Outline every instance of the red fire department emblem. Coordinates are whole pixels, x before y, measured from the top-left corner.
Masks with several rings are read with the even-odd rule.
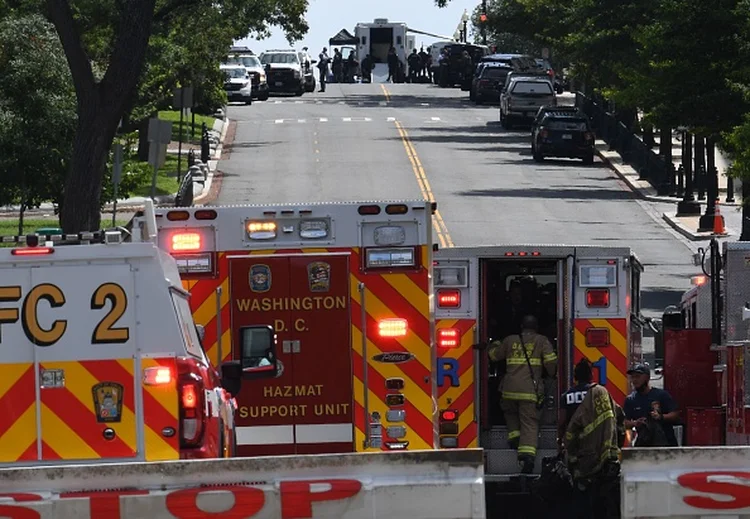
[[[308,273],[309,288],[311,292],[328,292],[330,289],[330,271],[331,269],[330,264],[320,261],[310,263],[307,267]]]
[[[97,422],[101,423],[116,422],[121,422],[123,395],[123,385],[113,382],[102,382],[92,387],[92,391]]]
[[[271,286],[271,271],[269,266],[264,264],[256,264],[251,267],[249,274],[249,281],[250,287],[253,292],[266,292],[270,290]]]

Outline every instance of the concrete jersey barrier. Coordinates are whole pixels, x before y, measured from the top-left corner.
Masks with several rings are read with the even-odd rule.
[[[367,453],[175,461],[152,463],[132,463],[0,469],[0,517],[11,519],[84,519],[88,518],[127,519],[184,519],[200,517],[219,517],[227,519],[281,519],[324,518],[359,519],[406,517],[410,519],[484,519],[485,515],[483,457],[481,448],[455,450]]]
[[[750,517],[750,447],[732,446],[675,448],[639,448],[623,450],[621,492],[622,518],[667,518],[722,517],[745,518]]]

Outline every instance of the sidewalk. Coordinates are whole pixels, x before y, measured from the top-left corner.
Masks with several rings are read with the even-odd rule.
[[[662,214],[662,218],[675,230],[690,240],[709,240],[715,236],[712,231],[699,231],[699,216],[676,216],[677,204],[682,197],[657,195],[656,189],[646,180],[641,179],[637,171],[629,165],[625,164],[621,156],[615,151],[610,151],[607,143],[602,140],[596,140],[596,150],[598,155],[625,183],[636,194],[643,199],[654,203]],[[741,182],[735,179],[735,203],[726,203],[726,160],[717,152],[716,165],[720,172],[720,194],[719,211],[724,216],[726,233],[720,237],[734,236],[738,237],[740,232],[742,220],[740,211],[741,207]],[[675,168],[681,163],[680,151],[682,145],[674,138],[673,143]],[[706,200],[701,201],[695,200],[701,206],[701,214],[705,213]]]
[[[216,119],[213,129],[209,130],[210,140],[210,158],[208,162],[204,181],[194,181],[194,204],[198,204],[208,196],[222,152],[230,122],[228,118],[223,119]],[[125,199],[117,199],[117,211],[133,212],[142,209],[148,197],[134,197]],[[55,210],[52,203],[43,203],[37,208],[28,209],[25,214],[30,215],[37,213],[51,213]],[[155,200],[156,206],[168,206],[174,204],[176,193],[168,195],[157,196]],[[17,214],[20,208],[16,206],[1,206],[0,215],[9,216],[13,213]],[[167,154],[178,154],[178,142],[168,144]],[[184,164],[187,165],[187,150],[196,147],[183,143],[182,150]],[[114,203],[107,203],[102,210],[103,213],[111,213],[114,208]]]

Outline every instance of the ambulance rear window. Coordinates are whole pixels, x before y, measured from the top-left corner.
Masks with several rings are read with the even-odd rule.
[[[171,292],[172,297],[178,322],[182,332],[184,343],[187,353],[199,359],[206,361],[203,349],[195,327],[187,298],[176,290]]]

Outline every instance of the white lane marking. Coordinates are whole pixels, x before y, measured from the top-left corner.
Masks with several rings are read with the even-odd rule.
[[[434,121],[440,121],[440,117],[431,117],[431,120]]]
[[[345,117],[341,119],[344,121],[342,122],[351,122],[352,120],[352,118],[350,117]]]
[[[351,423],[345,423],[341,424],[330,424],[298,425],[295,426],[296,438],[296,443],[340,443],[353,441],[353,427]]]
[[[276,119],[275,122],[277,124],[282,124],[284,121],[284,119]]]
[[[320,118],[320,122],[328,122],[328,119],[326,118]]]
[[[379,106],[387,106],[387,102],[385,101],[380,101],[379,104]]]
[[[396,118],[394,117],[388,117],[387,120],[387,122],[395,122],[396,120]]]
[[[263,445],[290,444],[294,444],[294,427],[291,425],[277,425],[275,426],[260,426],[236,427],[237,445]]]
[[[282,101],[280,100],[276,100],[274,104],[282,104]]]
[[[307,121],[304,119],[298,119],[297,122],[300,123],[304,123]]]
[[[317,103],[316,104],[320,105],[324,103],[323,102],[319,100],[315,102]]]
[[[364,120],[366,122],[371,122],[372,120],[371,118],[367,117],[365,117]]]
[[[421,106],[430,106],[430,104],[428,103],[421,103]]]
[[[303,104],[303,101],[298,100],[293,103],[297,104]]]

